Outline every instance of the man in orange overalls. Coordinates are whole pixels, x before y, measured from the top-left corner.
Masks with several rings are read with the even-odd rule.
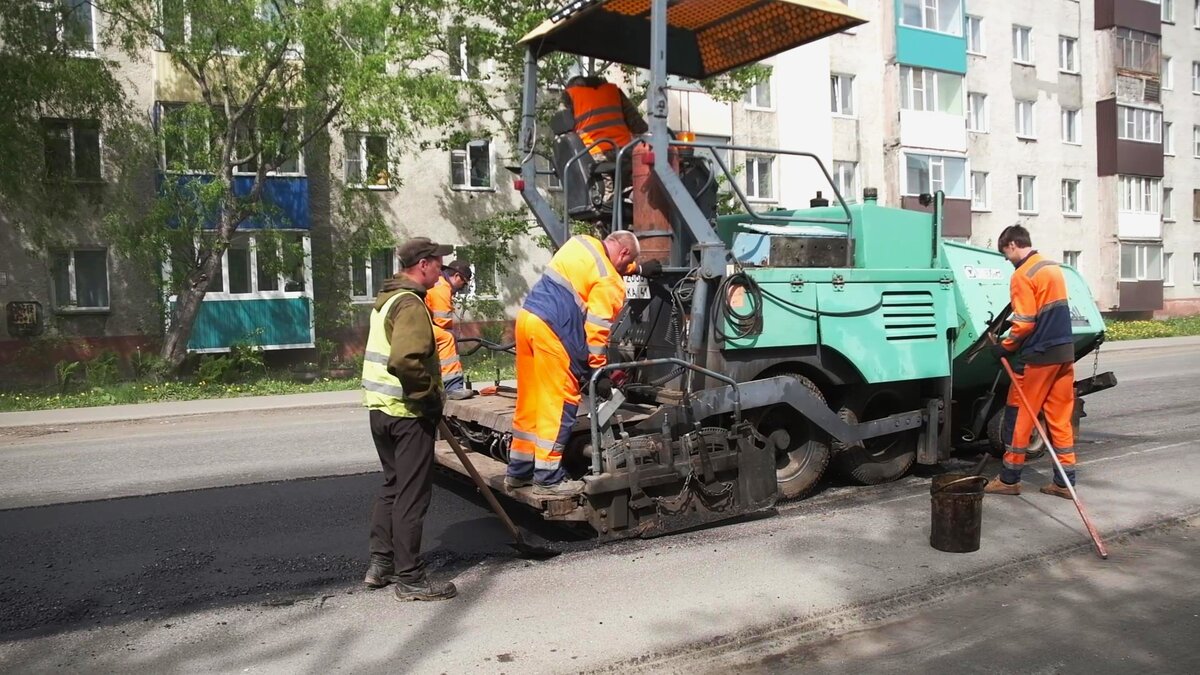
[[[640,267],[635,265],[641,248],[632,232],[621,230],[601,240],[580,234],[567,241],[554,255],[546,271],[533,286],[515,321],[517,398],[505,485],[511,489],[534,484],[534,493],[548,495],[569,495],[583,491],[582,481],[569,480],[561,465],[562,452],[573,428],[581,399],[581,383],[587,382],[594,370],[607,364],[607,347],[612,324],[624,305],[626,292],[622,275],[638,270],[645,276],[656,276],[662,269],[657,260]],[[597,394],[604,399],[612,396],[612,381],[603,375],[597,383]]]
[[[1044,413],[1053,446],[1069,480],[1074,486],[1076,459],[1071,421],[1074,407],[1074,349],[1066,282],[1057,262],[1046,259],[1033,249],[1029,232],[1019,224],[1003,230],[998,241],[998,248],[1016,269],[1010,281],[1012,309],[1010,334],[995,346],[996,354],[1012,361],[1017,357],[1024,365],[1024,372],[1013,386],[1020,386],[1034,414],[1022,406],[1018,412],[1010,446],[1006,448],[1001,474],[987,483],[985,493],[1019,495],[1021,490],[1020,480],[1037,413]],[[1043,493],[1070,499],[1070,494],[1061,476],[1056,473],[1053,482],[1041,488]]]
[[[597,162],[614,161],[619,150],[630,142],[634,134],[645,134],[648,130],[648,126],[641,114],[620,88],[600,77],[575,76],[568,81],[562,95],[564,106],[574,117],[574,130]],[[614,183],[612,175],[607,173],[602,176],[604,190],[603,201],[607,203],[611,202]]]
[[[447,394],[465,388],[464,372],[459,357],[453,332],[454,324],[454,314],[453,295],[459,292],[468,285],[472,276],[470,264],[463,260],[455,260],[444,267],[436,285],[426,293],[425,302],[431,314],[441,368],[442,377]]]

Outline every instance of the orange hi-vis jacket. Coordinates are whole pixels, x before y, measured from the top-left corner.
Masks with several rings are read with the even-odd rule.
[[[554,255],[542,277],[537,281],[524,302],[523,309],[542,319],[560,341],[570,358],[572,372],[578,379],[607,364],[607,346],[613,322],[624,305],[626,294],[624,281],[609,259],[601,241],[591,236],[577,235],[568,240]]]
[[[462,366],[457,351],[455,339],[452,332],[454,324],[453,288],[443,275],[437,281],[434,287],[426,292],[425,301],[431,315],[443,380],[462,373]]]
[[[1047,259],[1035,251],[1018,264],[1010,281],[1012,312],[1010,319],[1012,326],[1008,336],[1001,345],[1010,352],[1015,352],[1021,361],[1028,364],[1050,364],[1075,362],[1070,311],[1066,282],[1058,263]]]
[[[606,82],[597,87],[582,85],[568,87],[565,92],[571,99],[575,122],[574,129],[593,156],[607,153],[612,156],[632,140],[632,134],[626,123],[623,111],[621,90],[614,84]],[[604,138],[613,143],[596,143]]]

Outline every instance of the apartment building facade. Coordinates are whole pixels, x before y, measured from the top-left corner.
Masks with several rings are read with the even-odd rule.
[[[947,196],[946,235],[990,248],[1003,228],[1016,222],[1030,228],[1041,251],[1077,267],[1087,278],[1102,310],[1111,314],[1182,314],[1200,311],[1200,53],[1200,2],[1173,0],[850,0],[850,4],[872,18],[872,23],[830,39],[830,113],[833,118],[833,166],[851,195],[865,186],[879,187],[881,202],[915,209],[918,194],[942,189]]]

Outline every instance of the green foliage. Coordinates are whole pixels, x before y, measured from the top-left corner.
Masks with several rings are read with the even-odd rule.
[[[130,365],[134,379],[141,382],[157,383],[163,381],[169,376],[171,368],[167,362],[160,356],[151,352],[144,352],[139,348],[130,358]]]
[[[337,343],[327,338],[317,338],[315,343],[318,359],[317,363],[322,370],[328,369],[332,363],[332,358],[335,351],[338,347]]]
[[[1108,322],[1105,331],[1106,339],[1114,341],[1200,335],[1200,315],[1185,317],[1178,317],[1162,320],[1122,321],[1114,321]]]
[[[118,355],[110,350],[106,350],[86,363],[86,379],[88,387],[104,387],[117,382],[120,376]]]
[[[156,383],[126,382],[69,393],[60,391],[0,391],[0,412],[89,407],[101,405],[130,404],[251,396],[279,395],[303,393],[354,390],[360,386],[357,379],[339,380],[319,379],[313,383],[301,384],[289,379],[268,378],[248,383],[223,384],[212,382],[165,381]]]
[[[55,378],[59,393],[66,393],[72,382],[76,380],[78,376],[83,370],[83,364],[78,361],[69,361],[63,360],[56,363],[55,368]]]
[[[202,357],[197,372],[197,376],[200,386],[209,383],[233,383],[239,379],[239,372],[233,359],[228,356],[210,356]]]

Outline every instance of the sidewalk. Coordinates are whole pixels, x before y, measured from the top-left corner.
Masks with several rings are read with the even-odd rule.
[[[0,413],[0,428],[106,423],[181,416],[305,408],[358,406],[362,400],[360,390],[254,397],[246,397],[94,407],[40,411]],[[1113,342],[1104,343],[1101,348],[1102,354],[1140,350],[1172,348],[1200,348],[1200,336],[1190,336]],[[502,384],[515,387],[516,380],[505,380]],[[489,384],[481,382],[477,386]]]
[[[282,395],[237,397],[64,409],[0,413],[0,428],[67,425],[81,425],[185,416],[275,410],[361,406],[362,390],[355,390]],[[513,380],[501,382],[512,387],[517,383]],[[477,382],[477,388],[487,384]]]

